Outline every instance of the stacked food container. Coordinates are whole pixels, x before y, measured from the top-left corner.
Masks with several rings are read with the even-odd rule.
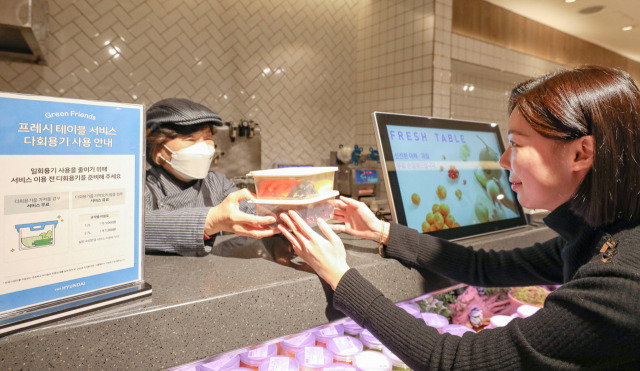
[[[295,210],[309,225],[314,226],[318,218],[326,219],[332,219],[336,196],[340,193],[333,189],[334,183],[334,177],[337,167],[290,167],[286,168],[252,171],[249,175],[253,176],[256,187],[257,199],[252,201],[256,206],[256,215],[260,216],[269,215],[275,216],[278,224],[282,224],[279,215],[290,210]]]

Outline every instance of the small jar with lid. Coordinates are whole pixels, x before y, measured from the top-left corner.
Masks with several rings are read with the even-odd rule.
[[[363,345],[360,340],[350,336],[341,336],[330,339],[327,343],[327,348],[333,353],[334,357],[334,362],[338,362],[350,364],[352,363],[352,359],[354,355],[362,351],[363,351]]]
[[[361,341],[363,345],[365,350],[372,350],[381,352],[382,350],[382,343],[376,337],[372,335],[370,331],[365,329],[360,335],[360,341]]]
[[[227,371],[231,369],[240,367],[240,356],[238,354],[230,356],[222,357],[215,360],[198,365],[196,368],[197,371]]]
[[[296,353],[303,348],[307,346],[314,346],[316,342],[316,338],[313,332],[309,331],[288,337],[281,341],[280,346],[280,354],[294,358]]]
[[[357,371],[357,370],[354,366],[343,363],[333,363],[323,368],[322,371]]]
[[[385,355],[381,352],[374,351],[368,350],[359,353],[354,356],[353,364],[357,370],[362,371],[388,371],[392,370],[392,364],[390,359]]]
[[[259,367],[259,371],[299,371],[299,367],[298,362],[294,359],[290,357],[286,356],[274,356],[263,362]]]
[[[344,334],[347,335],[357,338],[359,338],[360,334],[364,329],[354,321],[352,320],[348,320],[344,322],[343,323]]]
[[[449,320],[445,317],[437,313],[425,312],[426,313],[421,313],[421,317],[427,325],[436,329],[440,333],[442,333],[442,328],[449,325]]]
[[[320,328],[313,332],[316,338],[316,345],[319,346],[325,347],[328,340],[332,338],[344,335],[344,328],[342,324],[332,325],[324,326]]]
[[[297,352],[295,358],[298,363],[300,371],[321,371],[326,366],[333,363],[333,356],[332,352],[324,347],[314,346],[301,348],[301,350]]]
[[[411,371],[411,368],[408,366],[393,353],[387,348],[388,347],[383,346],[382,353],[388,357],[391,361],[392,365],[392,370],[405,371]]]
[[[253,370],[258,371],[259,367],[261,363],[270,358],[277,355],[277,348],[276,344],[270,344],[268,345],[260,346],[249,350],[245,352],[240,354],[240,366],[253,369]]]

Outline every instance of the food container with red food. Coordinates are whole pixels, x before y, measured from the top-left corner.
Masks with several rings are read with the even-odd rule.
[[[305,199],[329,192],[333,190],[335,172],[339,169],[336,167],[289,167],[285,168],[252,171],[248,174],[253,176],[256,189],[256,194],[259,199],[275,199],[288,200]]]
[[[256,199],[249,201],[255,204],[256,208],[256,215],[261,216],[274,216],[277,222],[271,226],[284,223],[279,217],[281,213],[286,213],[290,210],[294,210],[311,226],[316,226],[318,217],[327,220],[333,218],[333,213],[335,205],[335,198],[339,195],[339,191],[330,191],[312,198],[300,200],[270,199]]]

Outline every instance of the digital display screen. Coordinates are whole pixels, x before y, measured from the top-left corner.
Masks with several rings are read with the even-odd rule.
[[[498,163],[504,148],[497,123],[493,124],[415,116],[375,113],[376,132],[384,161],[383,170],[387,172],[388,185],[394,217],[397,222],[424,233],[429,233],[448,238],[454,238],[490,232],[526,224],[523,212],[508,181],[508,173]]]

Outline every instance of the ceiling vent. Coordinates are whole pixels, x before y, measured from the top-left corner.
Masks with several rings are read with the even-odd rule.
[[[47,32],[47,10],[46,0],[0,0],[0,58],[17,61],[44,64],[45,62],[44,56],[46,52],[45,43]]]

